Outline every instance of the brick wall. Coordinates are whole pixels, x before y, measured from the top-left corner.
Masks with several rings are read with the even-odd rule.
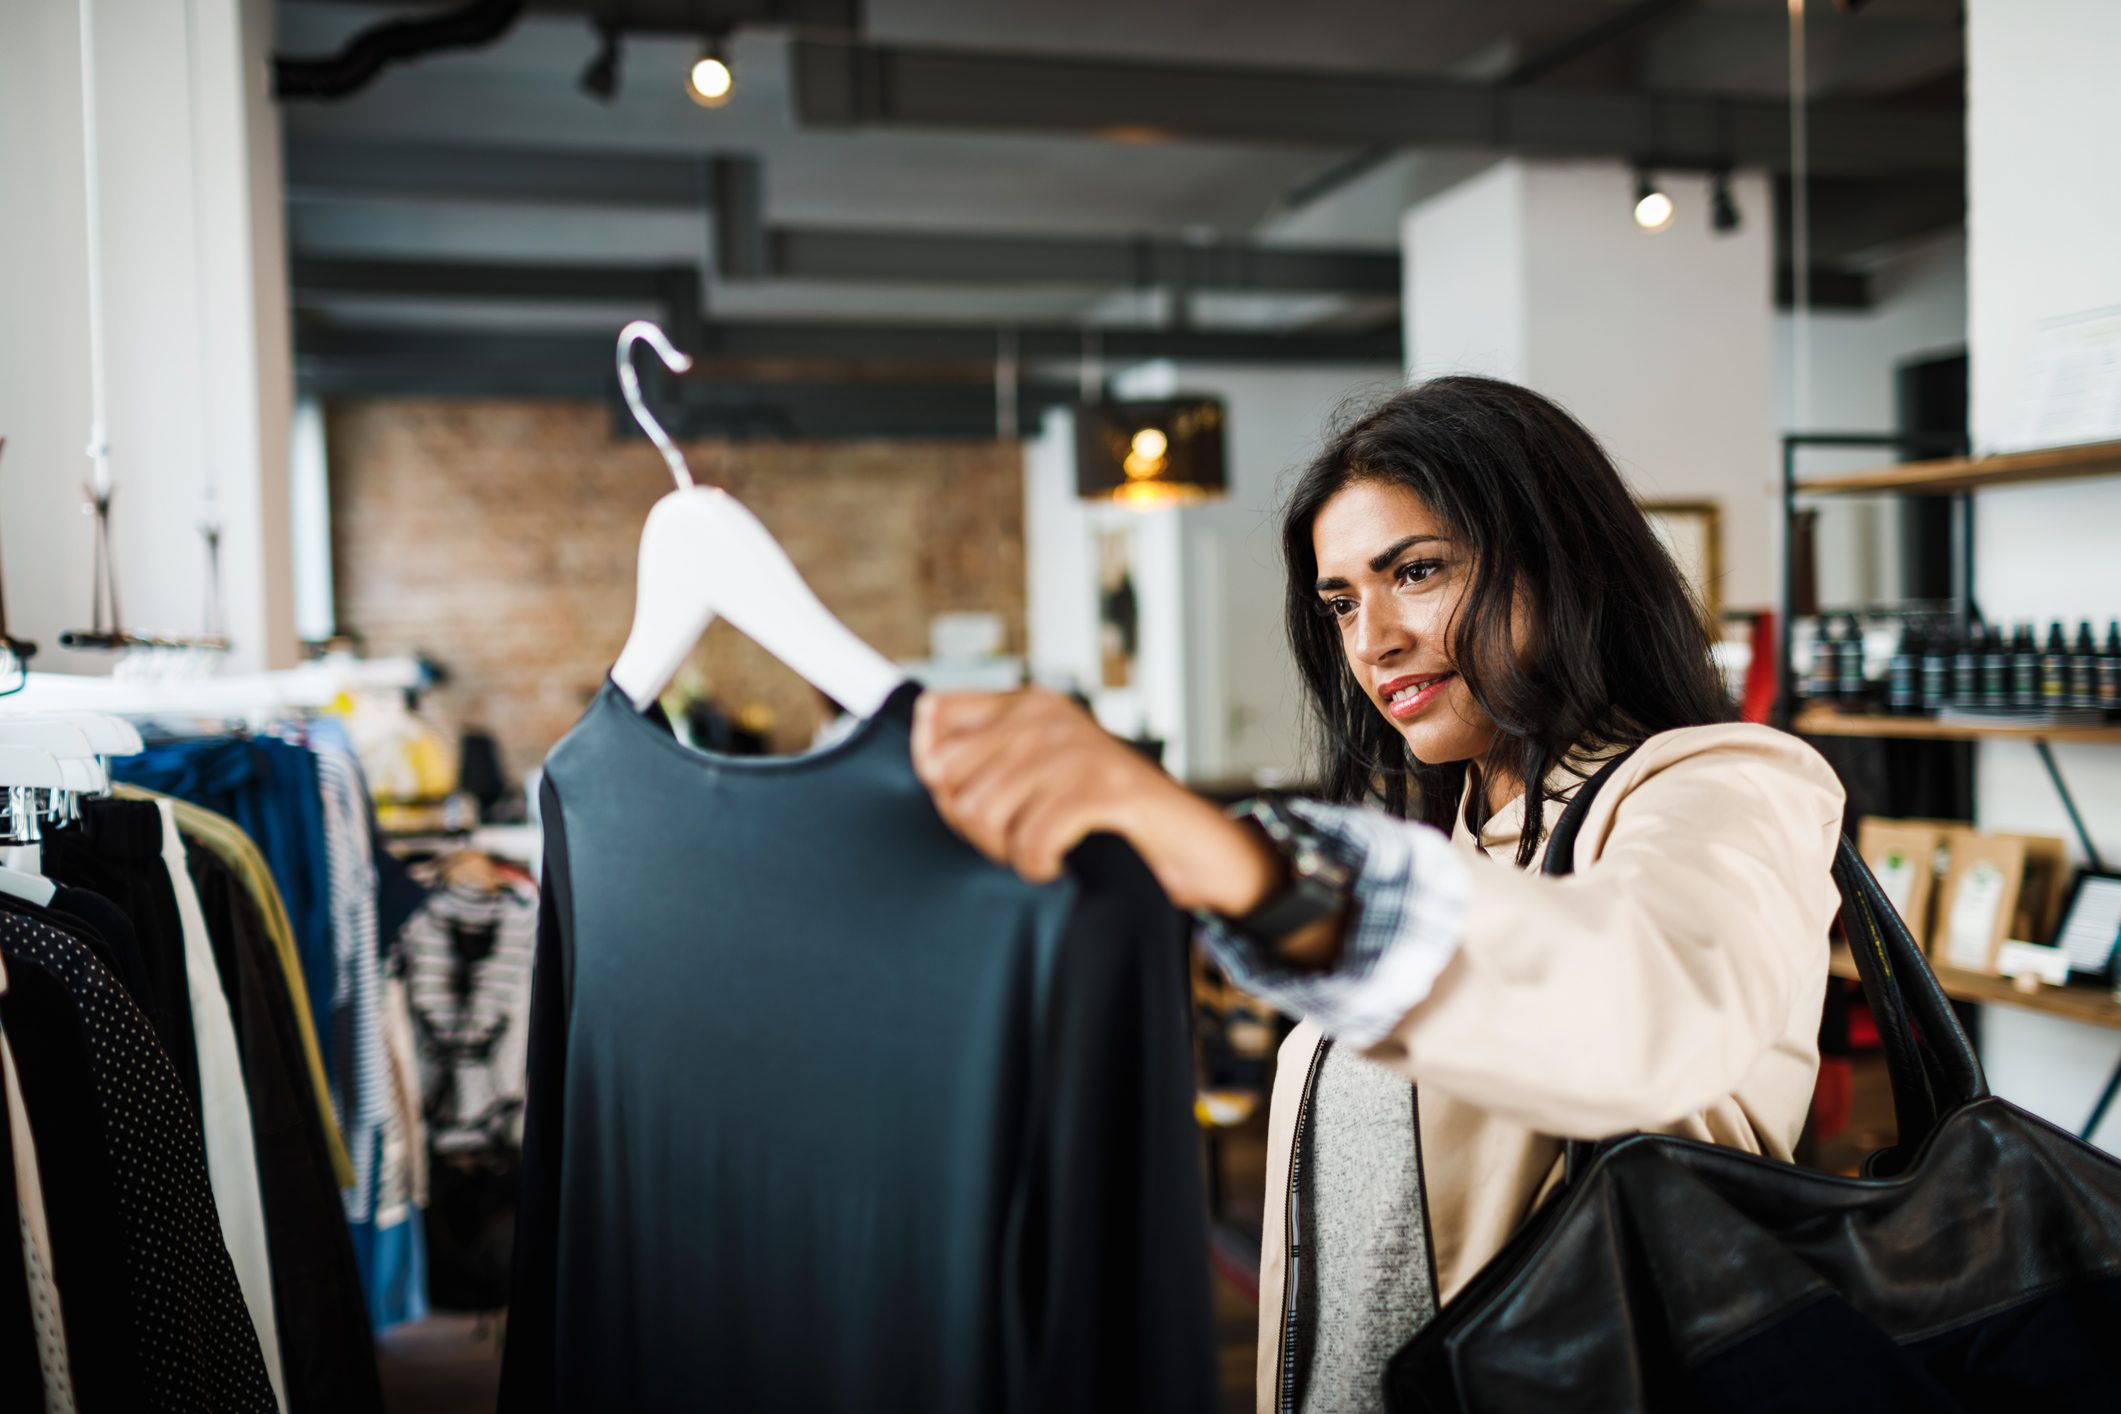
[[[638,537],[649,507],[672,486],[660,458],[644,439],[615,437],[607,404],[399,399],[334,403],[327,411],[336,610],[341,631],[359,635],[373,655],[425,651],[453,677],[429,707],[445,727],[479,726],[495,734],[513,780],[535,767],[596,691],[630,628]],[[1002,614],[1009,653],[1023,652],[1025,601],[1021,449],[1017,444],[896,442],[701,444],[684,447],[696,478],[731,489],[774,533],[820,598],[857,634],[894,659],[926,657],[929,618],[940,612],[978,610]],[[801,750],[818,721],[812,693],[796,676],[725,624],[711,626],[688,669],[728,711],[759,703],[773,709],[777,750]]]

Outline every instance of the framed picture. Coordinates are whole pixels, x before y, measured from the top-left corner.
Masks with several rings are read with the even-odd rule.
[[[2121,944],[2121,875],[2086,870],[2077,877],[2056,940],[2067,957],[2072,972],[2104,976],[2110,968],[2117,946]]]
[[[1139,608],[1132,571],[1133,547],[1131,528],[1105,528],[1097,533],[1100,687],[1119,690],[1134,686],[1139,642]]]
[[[1644,502],[1639,505],[1654,532],[1672,556],[1712,626],[1719,622],[1722,611],[1721,584],[1722,576],[1720,506],[1713,501],[1694,502]]]

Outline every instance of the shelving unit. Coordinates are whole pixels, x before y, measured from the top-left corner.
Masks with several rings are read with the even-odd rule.
[[[1798,480],[1793,487],[1797,494],[1842,495],[1879,494],[1955,494],[1990,487],[2037,484],[2121,474],[2121,441],[1978,458],[1959,457],[1904,463],[1830,477]]]
[[[1806,447],[1884,447],[1914,451],[1903,439],[1872,434],[1800,434],[1783,438],[1783,572],[1778,635],[1781,724],[1803,735],[1959,742],[2010,740],[2030,742],[2056,791],[2092,868],[2102,868],[2099,855],[2054,756],[2053,742],[2121,745],[2121,725],[2061,726],[1941,721],[1926,717],[1844,712],[1817,705],[1798,710],[1794,687],[1791,589],[1795,578],[1794,527],[1798,498],[1889,495],[1951,498],[1951,599],[1960,634],[1972,624],[1975,545],[1973,496],[1978,490],[2121,476],[2121,441],[1978,458],[1959,456],[1908,462],[1851,473],[1800,480],[1796,474],[1797,455]],[[2121,1003],[2101,988],[2038,986],[2022,991],[2012,980],[1939,966],[1933,968],[1947,996],[1963,1002],[2012,1007],[2121,1031]],[[2089,1138],[2121,1092],[2121,1065],[2117,1065],[2081,1134]],[[1855,966],[1845,949],[1837,949],[1831,962],[1834,976],[1856,978]]]
[[[1810,707],[1796,713],[1790,728],[1801,735],[1953,741],[2005,740],[2091,743],[2121,746],[2121,725],[2055,726],[1996,723],[1943,722],[1929,717],[1879,714],[1845,713],[1826,707]]]
[[[2108,991],[2093,987],[2039,985],[2031,990],[2022,990],[2010,979],[1933,964],[1932,969],[1949,998],[1965,1002],[2011,1006],[2114,1030],[2121,1030],[2121,1006]],[[1834,949],[1829,968],[1833,976],[1854,980],[1859,977],[1854,961],[1845,948]]]
[[[1972,498],[1976,490],[2121,476],[2121,441],[1980,457],[1956,456],[1902,463],[1828,477],[1800,479],[1795,472],[1798,455],[1806,447],[1887,447],[1909,450],[1905,439],[1877,434],[1794,434],[1783,437],[1783,585],[1779,631],[1780,724],[1803,735],[1946,741],[2017,740],[2031,742],[2056,789],[2088,859],[2096,869],[2102,865],[2050,747],[2055,742],[2121,745],[2121,726],[2039,726],[1938,721],[1930,718],[1842,712],[1818,705],[1797,710],[1794,688],[1791,586],[1795,576],[1795,514],[1799,497],[1877,495],[1951,496],[1952,500],[1951,570],[1952,600],[1960,633],[1970,629],[1973,613],[1974,520]]]

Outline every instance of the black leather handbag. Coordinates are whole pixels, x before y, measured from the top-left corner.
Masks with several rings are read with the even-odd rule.
[[[1834,865],[1845,932],[1883,1043],[1898,1122],[1899,1142],[1869,1159],[1862,1178],[1835,1177],[1702,1142],[1640,1133],[1567,1149],[1564,1184],[1503,1250],[1387,1366],[1386,1401],[1392,1411],[1864,1411],[2111,1411],[2121,1407],[2121,1162],[1987,1091],[1977,1056],[1921,952],[1859,856],[1844,838]],[[1617,761],[1587,783],[1555,829],[1544,872],[1566,874],[1587,802]]]

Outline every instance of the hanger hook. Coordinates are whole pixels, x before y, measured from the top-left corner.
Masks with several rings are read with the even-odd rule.
[[[632,414],[662,455],[680,490],[693,488],[696,484],[682,454],[646,405],[631,355],[634,344],[644,341],[650,345],[669,369],[682,374],[691,368],[693,359],[675,348],[659,326],[648,320],[636,320],[625,325],[618,337],[616,355],[617,371],[624,399]]]

